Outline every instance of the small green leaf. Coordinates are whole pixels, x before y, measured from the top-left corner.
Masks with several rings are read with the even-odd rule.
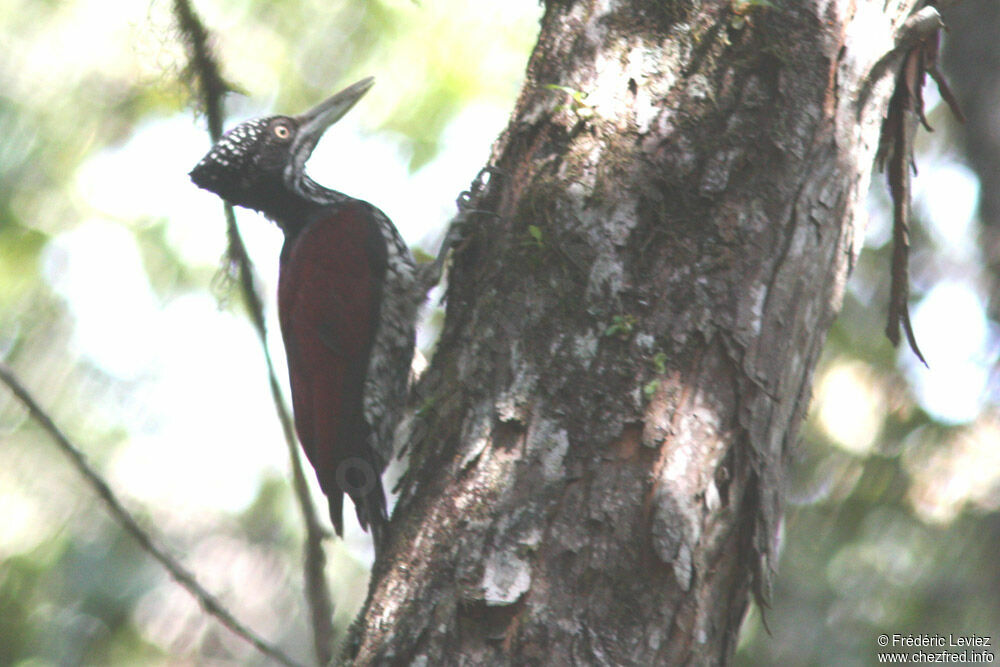
[[[530,238],[523,241],[522,246],[535,248],[540,250],[545,248],[543,233],[542,229],[536,225],[528,225],[527,230],[528,235]]]
[[[665,364],[667,359],[667,354],[663,352],[659,352],[653,356],[652,361],[653,366],[657,373],[662,374],[666,372],[666,368]]]
[[[655,379],[643,385],[643,393],[646,399],[649,400],[653,398],[658,390],[660,386],[660,379]]]
[[[612,323],[605,329],[604,336],[617,336],[623,340],[628,338],[633,331],[636,323],[635,317],[631,315],[617,315],[612,318]]]
[[[568,87],[556,84],[546,84],[545,89],[560,91],[568,94],[575,100],[580,100],[584,95],[582,92]]]
[[[422,249],[422,248],[412,248],[412,254],[416,263],[421,264],[433,261],[435,257]]]
[[[578,115],[582,118],[586,118],[592,116],[594,112],[593,106],[586,103],[587,93],[561,85],[553,84],[547,84],[546,89],[559,91],[569,95],[571,102],[570,107],[562,106],[556,107],[556,111],[564,110],[568,108]]]

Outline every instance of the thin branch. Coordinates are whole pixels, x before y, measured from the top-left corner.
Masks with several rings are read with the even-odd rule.
[[[325,555],[321,544],[325,533],[316,515],[303,469],[290,412],[284,398],[267,344],[267,333],[262,304],[256,285],[255,270],[245,248],[231,204],[224,205],[228,243],[227,255],[230,274],[235,274],[250,317],[261,344],[266,363],[270,390],[290,456],[294,489],[306,528],[306,542],[304,550],[305,590],[311,612],[316,655],[321,664],[328,664],[332,657],[333,607],[325,576]],[[216,61],[208,45],[208,32],[187,0],[175,0],[174,9],[189,57],[189,74],[197,81],[198,95],[207,118],[209,133],[213,143],[221,137],[223,124],[222,97],[231,88],[222,78]]]
[[[188,50],[189,62],[186,75],[196,79],[199,90],[198,100],[203,103],[208,123],[209,133],[214,143],[222,135],[223,117],[221,105],[221,97],[233,88],[222,78],[208,43],[208,34],[202,23],[187,0],[175,0],[174,12],[184,39],[184,43]]]
[[[279,663],[291,667],[299,666],[280,650],[263,639],[236,619],[219,600],[199,584],[192,573],[187,570],[162,548],[155,543],[150,535],[124,506],[101,476],[90,465],[81,451],[63,433],[7,365],[0,363],[0,378],[28,410],[32,417],[55,441],[73,465],[95,491],[118,523],[138,542],[139,546],[163,566],[175,581],[198,601],[205,611],[216,618],[227,628],[250,643],[260,652]]]

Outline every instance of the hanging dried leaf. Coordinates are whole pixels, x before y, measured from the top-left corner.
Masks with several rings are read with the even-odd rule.
[[[937,67],[937,60],[940,47],[940,28],[936,28],[910,47],[905,54],[881,130],[880,145],[876,159],[881,169],[886,170],[889,189],[893,204],[893,247],[890,296],[886,334],[894,346],[898,346],[901,327],[912,351],[926,367],[927,363],[917,344],[909,313],[909,265],[911,202],[912,195],[911,170],[916,174],[916,166],[913,156],[913,141],[918,121],[929,131],[933,131],[926,118],[923,91],[928,73],[937,84],[942,97],[958,120],[964,123],[964,117],[952,92]]]

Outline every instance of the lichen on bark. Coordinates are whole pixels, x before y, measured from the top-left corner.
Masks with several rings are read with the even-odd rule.
[[[842,0],[772,3],[737,13],[733,2],[572,1],[549,2],[521,96],[491,160],[500,177],[481,205],[496,214],[482,216],[451,269],[445,329],[419,391],[430,399],[409,442],[410,464],[393,522],[393,543],[376,569],[369,603],[360,621],[353,657],[360,663],[548,664],[554,654],[582,664],[715,664],[731,657],[751,590],[766,598],[777,555],[783,469],[807,404],[812,373],[862,234],[861,209],[888,87],[865,78],[893,44],[892,32],[915,2],[889,2],[888,15]]]

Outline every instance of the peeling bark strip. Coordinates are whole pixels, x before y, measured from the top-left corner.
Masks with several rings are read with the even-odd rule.
[[[491,160],[504,176],[477,207],[498,213],[482,220],[451,271],[446,324],[435,358],[422,381],[390,547],[374,571],[371,593],[349,650],[356,664],[623,665],[720,664],[730,660],[751,591],[766,599],[775,563],[785,459],[808,403],[812,372],[863,236],[860,216],[894,72],[875,67],[894,47],[894,35],[917,1],[812,0],[760,3],[731,0],[549,0],[521,98]]]
[[[923,90],[928,74],[937,84],[941,95],[959,121],[965,122],[957,100],[937,66],[941,29],[945,26],[932,1],[929,6],[912,16],[904,25],[898,42],[905,50],[895,87],[882,128],[877,160],[882,170],[888,162],[887,180],[893,204],[893,247],[890,296],[886,334],[893,346],[898,346],[901,326],[911,350],[926,367],[927,363],[918,347],[909,314],[909,244],[912,190],[910,169],[916,170],[913,152],[913,142],[918,122],[932,132],[925,115]]]

